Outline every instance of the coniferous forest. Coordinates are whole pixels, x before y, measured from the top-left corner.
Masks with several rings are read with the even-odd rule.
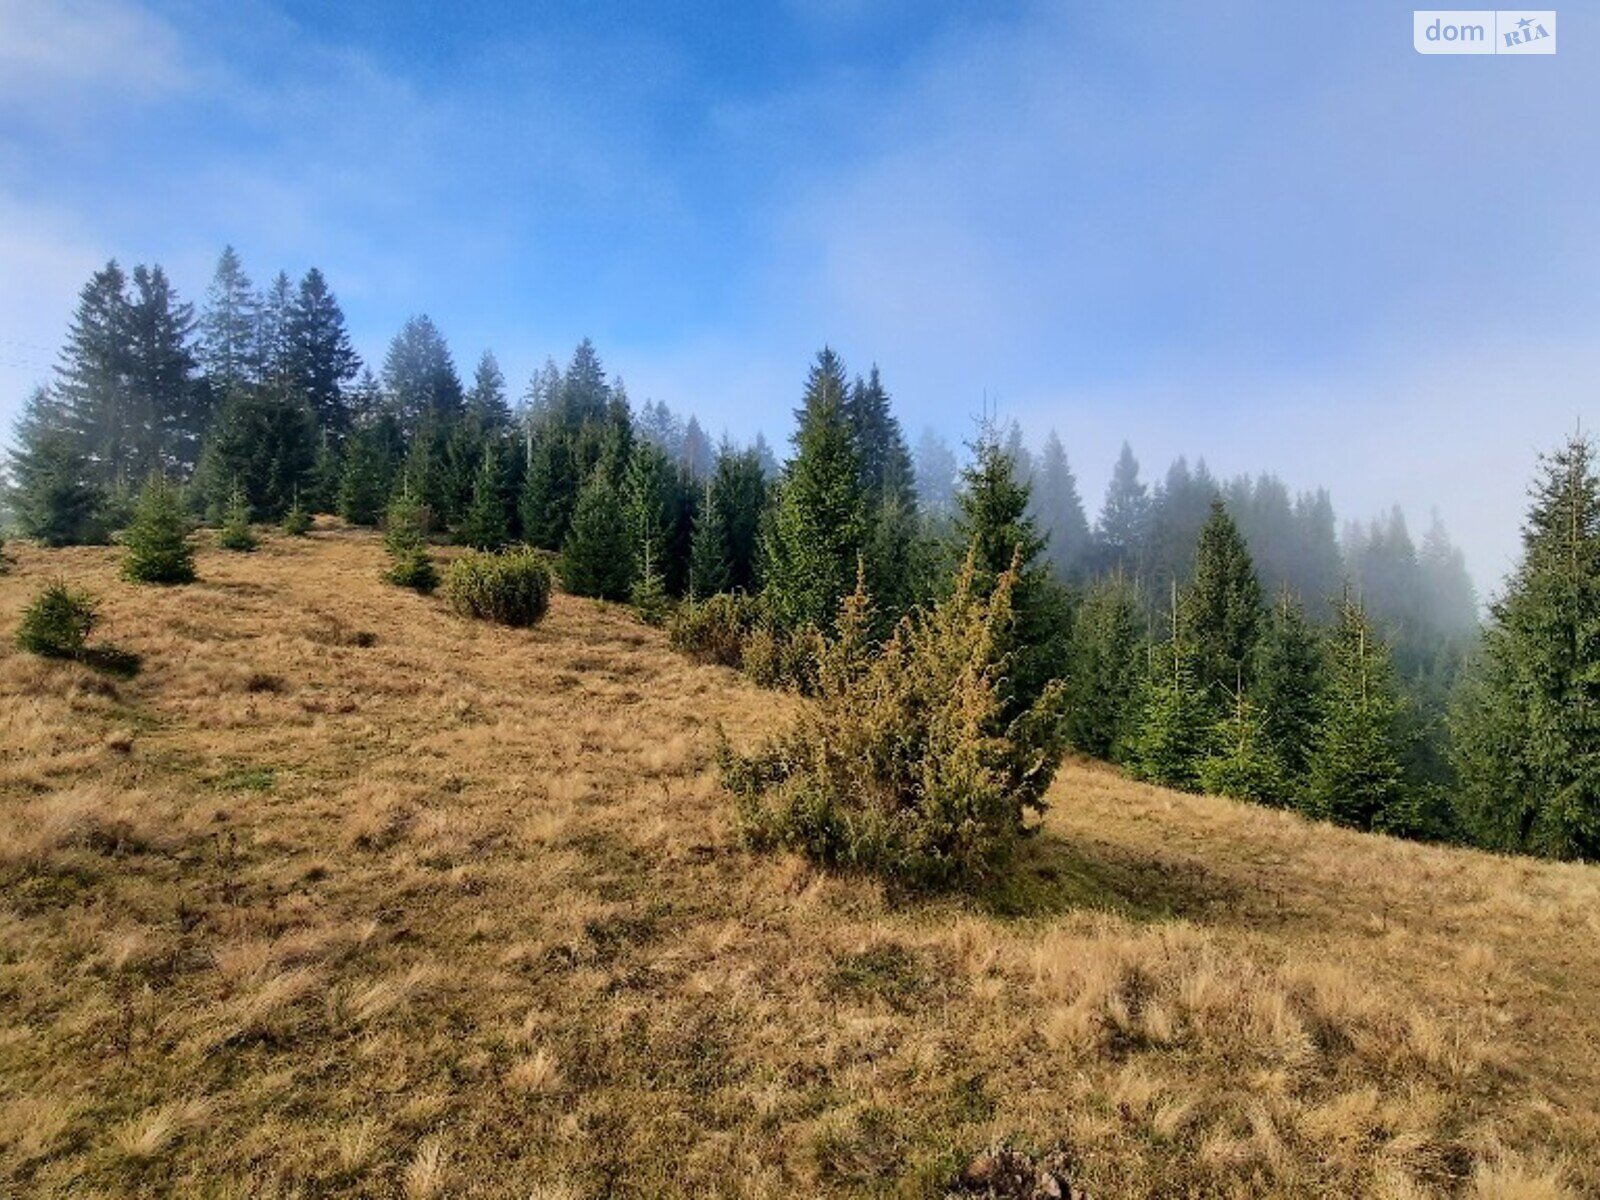
[[[588,340],[517,388],[485,350],[464,377],[443,334],[426,315],[407,320],[378,364],[360,361],[331,285],[317,269],[257,286],[230,247],[198,305],[181,298],[161,267],[107,265],[84,284],[53,381],[33,393],[14,431],[4,492],[13,532],[51,547],[129,539],[162,503],[250,549],[250,522],[302,525],[312,513],[388,530],[398,580],[435,579],[425,547],[448,542],[490,552],[522,544],[546,555],[566,592],[634,606],[690,653],[739,666],[761,682],[827,697],[856,678],[849,655],[932,653],[941,605],[1004,625],[994,704],[1007,722],[1048,721],[1052,733],[1027,744],[1104,759],[1156,784],[1233,796],[1362,829],[1565,858],[1600,856],[1600,640],[1600,490],[1593,445],[1581,435],[1552,450],[1533,484],[1521,565],[1482,611],[1462,559],[1436,514],[1418,538],[1401,511],[1342,526],[1327,490],[1294,493],[1273,473],[1219,480],[1197,459],[1149,473],[1125,444],[1097,508],[1079,491],[1069,426],[1030,446],[1017,425],[983,420],[959,452],[930,429],[910,439],[877,366],[855,372],[825,346],[804,373],[786,455],[766,443],[714,442],[695,418],[651,399],[636,406]]]

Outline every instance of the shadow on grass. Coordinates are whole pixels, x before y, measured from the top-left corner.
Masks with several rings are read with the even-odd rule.
[[[142,666],[142,658],[133,652],[110,647],[96,647],[84,651],[78,661],[94,670],[123,679],[129,679],[138,674]]]
[[[1237,886],[1191,861],[1144,856],[1102,843],[1084,844],[1041,833],[1027,839],[1002,877],[972,893],[972,899],[993,915],[1009,917],[1050,916],[1074,909],[1111,911],[1144,922],[1176,918],[1203,919],[1236,908],[1240,899]]]

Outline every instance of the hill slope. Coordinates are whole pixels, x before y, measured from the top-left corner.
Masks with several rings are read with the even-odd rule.
[[[559,596],[543,626],[523,633],[456,620],[439,603],[379,584],[380,543],[361,533],[325,531],[243,556],[204,551],[195,587],[145,590],[116,581],[113,551],[12,548],[13,570],[0,578],[0,630],[53,573],[90,585],[105,601],[104,641],[144,657],[131,680],[0,649],[0,1192],[37,1195],[745,1196],[935,1194],[977,1148],[1004,1137],[1040,1150],[1064,1145],[1077,1180],[1099,1195],[1600,1195],[1600,871],[1428,848],[1310,825],[1284,814],[1134,785],[1092,764],[1064,768],[1045,824],[1013,880],[993,895],[892,905],[875,885],[740,850],[708,762],[714,724],[744,744],[775,728],[796,702],[680,658],[626,613]]]

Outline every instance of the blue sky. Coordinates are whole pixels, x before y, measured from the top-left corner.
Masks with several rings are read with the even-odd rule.
[[[1094,507],[1124,436],[1154,474],[1179,452],[1205,457],[1218,474],[1274,468],[1294,487],[1328,484],[1344,518],[1404,503],[1418,528],[1436,504],[1486,585],[1510,564],[1535,453],[1593,414],[1600,363],[1600,67],[1594,9],[1561,9],[1556,57],[1420,57],[1411,48],[1411,9],[1393,4],[872,4],[841,0],[764,4],[447,5],[0,0],[0,419],[46,375],[82,280],[105,259],[163,262],[185,295],[199,299],[222,244],[234,243],[255,279],[322,266],[345,308],[360,350],[374,361],[408,313],[429,312],[448,336],[464,374],[484,347],[493,347],[517,389],[541,360],[590,335],[634,396],[697,412],[709,429],[784,438],[810,354],[829,341],[860,369],[877,360],[910,434],[929,424],[958,439],[987,399],[1034,433],[1059,429]]]

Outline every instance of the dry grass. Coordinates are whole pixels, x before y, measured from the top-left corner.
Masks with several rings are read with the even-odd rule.
[[[641,1196],[933,1195],[967,1154],[997,1139],[1064,1150],[1096,1195],[1568,1197],[1600,1193],[1600,871],[1430,848],[1308,825],[1285,814],[1135,785],[1098,766],[1068,765],[1053,791],[1054,809],[1006,886],[989,895],[898,904],[867,880],[823,876],[792,857],[752,857],[739,848],[707,758],[714,723],[744,746],[775,726],[795,702],[680,658],[623,612],[557,596],[545,625],[521,632],[454,619],[435,601],[378,583],[383,551],[371,536],[325,528],[302,540],[272,539],[251,557],[202,552],[197,586],[142,590],[117,581],[111,551],[10,548],[17,566],[0,580],[0,629],[9,630],[40,581],[61,572],[104,598],[104,637],[146,664],[132,680],[0,649],[0,1195]]]

